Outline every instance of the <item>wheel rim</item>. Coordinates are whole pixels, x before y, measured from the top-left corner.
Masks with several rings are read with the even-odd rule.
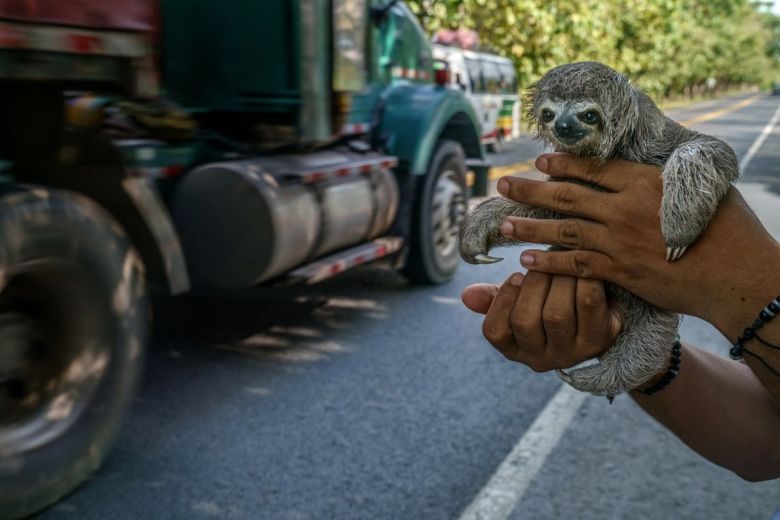
[[[433,242],[437,260],[441,265],[447,259],[453,257],[457,249],[459,225],[466,211],[465,194],[464,190],[457,180],[457,173],[453,169],[442,172],[437,180],[434,192],[432,208],[432,228]]]
[[[107,344],[106,310],[94,285],[84,271],[66,262],[43,261],[27,263],[12,270],[0,292],[0,412],[0,456],[19,454],[36,448],[65,433],[85,412],[108,368],[110,358]]]

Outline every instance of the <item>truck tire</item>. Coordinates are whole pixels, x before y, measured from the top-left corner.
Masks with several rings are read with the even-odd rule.
[[[458,247],[458,228],[466,210],[466,168],[463,150],[457,142],[449,140],[440,140],[434,153],[427,174],[418,184],[411,227],[409,256],[403,272],[412,283],[433,285],[445,283],[452,278],[460,262]]]
[[[83,196],[35,188],[24,188],[0,198],[0,518],[16,518],[28,516],[66,495],[96,471],[110,447],[135,388],[143,355],[148,320],[143,266],[118,225],[99,206]]]

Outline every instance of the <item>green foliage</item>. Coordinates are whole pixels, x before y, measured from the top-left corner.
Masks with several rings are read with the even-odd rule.
[[[766,85],[780,77],[780,18],[760,10],[751,0],[408,0],[408,4],[431,34],[440,29],[470,28],[477,31],[483,45],[513,59],[517,67],[521,85],[527,86],[552,67],[573,61],[594,60],[603,62],[629,75],[633,81],[654,96],[694,95],[739,85]]]

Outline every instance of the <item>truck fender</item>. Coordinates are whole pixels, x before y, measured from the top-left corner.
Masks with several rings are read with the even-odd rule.
[[[128,175],[123,163],[122,154],[110,140],[94,132],[71,130],[64,133],[59,154],[59,164],[51,169],[11,171],[15,181],[21,183],[34,183],[50,188],[57,188],[74,191],[90,198],[107,210],[120,224],[142,257],[147,273],[147,278],[153,290],[174,295],[190,290],[190,283],[182,248],[169,214],[151,180]]]
[[[483,151],[479,136],[481,131],[480,124],[471,105],[461,92],[433,85],[420,86],[409,83],[400,83],[388,89],[383,96],[379,127],[379,133],[389,154],[397,156],[402,164],[412,176],[420,176],[426,174],[431,159],[439,140],[443,138],[450,139],[459,143],[463,149],[467,159],[476,162],[483,161]]]
[[[146,225],[146,229],[155,243],[162,264],[168,291],[172,296],[190,290],[190,281],[181,244],[168,212],[163,204],[157,191],[152,185],[150,179],[127,177],[122,180],[122,187],[133,202],[136,208]]]

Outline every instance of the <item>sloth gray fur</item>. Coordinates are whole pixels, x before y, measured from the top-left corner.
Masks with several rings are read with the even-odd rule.
[[[632,86],[626,77],[601,63],[582,62],[555,67],[527,92],[528,116],[536,128],[536,135],[559,151],[606,160],[616,158],[662,166],[663,192],[660,216],[662,232],[667,245],[667,260],[677,260],[703,232],[730,186],[739,176],[737,160],[733,150],[719,139],[687,129],[665,116],[648,96]],[[612,347],[599,357],[598,363],[557,373],[562,379],[578,390],[611,397],[621,392],[640,387],[666,365],[679,323],[679,316],[651,305],[617,285],[606,283],[608,296],[621,304],[626,311],[624,329]],[[492,247],[516,242],[500,234],[499,227],[506,216],[538,218],[564,218],[568,216],[550,210],[523,205],[501,197],[494,197],[483,202],[466,216],[460,228],[460,254],[468,263],[488,263],[499,260],[486,255]],[[550,178],[550,182],[568,179]]]

